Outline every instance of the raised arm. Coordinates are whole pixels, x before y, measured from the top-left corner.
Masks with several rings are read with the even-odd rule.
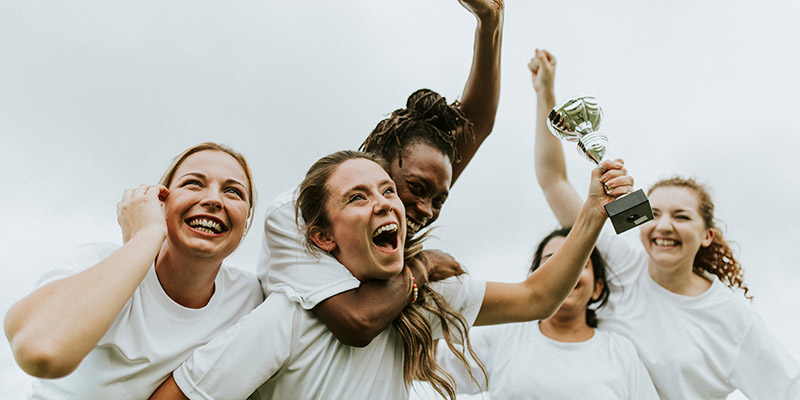
[[[16,361],[24,371],[33,376],[44,378],[56,378],[65,376],[75,370],[84,358],[96,345],[111,325],[143,279],[157,255],[166,236],[166,224],[160,201],[169,193],[163,186],[143,186],[127,190],[117,207],[119,222],[122,228],[124,245],[99,263],[81,272],[44,285],[12,306],[5,317],[4,328]]]
[[[581,209],[581,198],[568,179],[561,141],[549,132],[546,121],[549,113],[555,105],[554,86],[554,79],[556,60],[548,51],[537,49],[528,66],[532,74],[533,85],[537,96],[537,102],[535,136],[535,167],[537,180],[552,211],[562,227],[571,226],[576,219]]]
[[[632,190],[633,178],[627,175],[621,162],[607,160],[602,163],[603,171],[593,168],[588,198],[581,208],[572,229],[561,248],[538,269],[524,281],[519,283],[487,283],[483,304],[474,325],[486,325],[542,319],[550,317],[574,288],[581,272],[584,268],[607,217],[603,205]],[[609,191],[610,195],[604,191],[604,183],[613,180]]]
[[[504,5],[503,0],[459,0],[459,2],[477,18],[477,25],[475,33],[474,50],[470,73],[461,97],[461,109],[465,115],[473,124],[474,140],[463,134],[458,137],[457,148],[461,156],[461,161],[453,165],[453,175],[452,182],[454,183],[471,160],[484,140],[488,137],[493,128],[499,99],[500,87],[500,66]]]

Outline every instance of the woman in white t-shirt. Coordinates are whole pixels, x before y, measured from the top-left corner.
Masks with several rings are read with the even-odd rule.
[[[442,396],[455,396],[444,372],[435,364],[433,340],[441,337],[449,344],[466,340],[465,331],[472,324],[492,324],[538,319],[551,314],[572,290],[589,257],[596,236],[606,218],[602,205],[614,199],[604,191],[599,169],[592,173],[590,194],[576,221],[576,226],[549,262],[524,282],[513,284],[476,281],[467,276],[426,284],[414,285],[419,291],[410,294],[410,303],[394,323],[394,329],[387,328],[363,348],[352,347],[339,342],[321,320],[281,291],[271,294],[264,303],[227,332],[195,351],[152,398],[234,399],[246,397],[258,389],[256,398],[379,398],[395,399],[407,397],[407,384],[414,380],[429,381]],[[323,158],[312,167],[300,189],[297,201],[308,242],[329,253],[360,281],[385,280],[402,272],[410,280],[410,271],[403,270],[402,253],[406,231],[405,213],[394,182],[369,153],[344,151]],[[630,189],[633,180],[609,162],[604,176],[619,176],[624,184],[618,188],[622,194]],[[464,318],[453,317],[454,312],[441,312],[451,307]],[[444,301],[435,301],[439,292]]]
[[[143,185],[126,191],[117,206],[118,221],[122,231],[123,245],[97,244],[83,246],[61,267],[45,274],[36,290],[12,306],[5,318],[5,330],[17,362],[24,371],[41,379],[35,380],[32,399],[145,398],[197,347],[232,325],[262,301],[260,287],[254,275],[223,265],[223,260],[237,248],[247,230],[255,201],[250,170],[243,155],[215,143],[203,143],[186,150],[175,159],[158,185]]]
[[[596,310],[602,307],[608,298],[609,290],[606,284],[606,266],[599,253],[595,248],[576,286],[555,314],[546,320],[500,325],[474,329],[470,334],[473,349],[484,364],[489,380],[476,385],[469,375],[477,377],[479,381],[483,377],[477,364],[471,363],[469,372],[452,352],[442,346],[437,353],[437,359],[455,379],[458,393],[476,394],[486,390],[496,399],[583,399],[589,394],[596,399],[658,399],[653,383],[634,346],[628,339],[616,333],[597,329]],[[561,228],[550,233],[539,244],[535,252],[531,270],[532,274],[561,247],[571,228]]]
[[[596,244],[615,276],[616,286],[612,280],[610,302],[600,314],[600,328],[624,334],[636,345],[661,397],[665,399],[723,399],[737,388],[751,399],[796,399],[800,390],[800,368],[768,331],[761,320],[746,303],[747,289],[742,280],[742,270],[715,223],[714,206],[705,187],[690,179],[672,178],[657,182],[647,193],[656,219],[640,226],[640,237],[644,250],[632,248],[614,234],[604,231]],[[561,225],[569,225],[577,214],[580,198],[568,180],[560,141],[548,132],[546,118],[554,105],[553,82],[555,60],[547,51],[538,50],[529,65],[537,95],[536,162],[537,178],[554,213]],[[743,289],[741,297],[732,290]]]

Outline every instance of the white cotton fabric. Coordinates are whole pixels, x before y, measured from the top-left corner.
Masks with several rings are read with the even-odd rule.
[[[644,249],[634,249],[611,232],[605,230],[596,244],[612,272],[609,278],[612,284],[609,302],[599,313],[599,328],[623,334],[635,344],[651,376],[662,399],[673,400],[694,399],[724,399],[737,388],[752,400],[797,399],[800,394],[800,368],[771,334],[740,293],[735,293],[713,276],[710,289],[698,296],[691,297],[673,293],[656,283],[647,271],[648,257]]]
[[[659,399],[649,375],[631,342],[621,335],[595,329],[594,335],[588,341],[573,343],[558,342],[542,334],[537,321],[474,328],[471,332],[472,347],[484,364],[489,377],[488,388],[483,374],[476,362],[471,362],[468,369],[443,342],[437,348],[437,360],[455,379],[458,393],[471,394],[489,392],[492,399],[546,400],[553,399],[587,399],[609,400],[626,399],[634,400]],[[478,381],[479,387],[469,375],[470,370]]]
[[[295,206],[297,189],[291,189],[278,196],[266,210],[265,229],[265,239],[262,243],[262,249],[257,268],[257,273],[265,295],[275,292],[283,293],[290,299],[301,304],[304,309],[310,310],[323,300],[340,293],[359,287],[361,283],[333,257],[322,251],[312,253],[307,249],[305,235],[301,229],[305,224],[301,216],[295,219]]]
[[[73,373],[62,379],[35,379],[30,399],[145,399],[198,347],[224,331],[261,302],[263,297],[257,280],[253,274],[223,265],[215,280],[215,292],[207,305],[199,309],[186,308],[172,301],[163,290],[152,266],[141,283],[106,333]],[[121,247],[114,244],[92,244],[80,247],[77,253],[61,267],[47,273],[41,279],[38,286],[63,278],[95,265]]]
[[[255,399],[397,399],[409,398],[403,380],[403,350],[401,340],[390,325],[367,346],[360,348],[342,345],[318,318],[282,293],[274,293],[262,304],[223,335],[196,350],[190,359],[174,372],[175,381],[189,399],[243,399],[250,395]],[[452,307],[461,312],[469,325],[473,323],[481,307],[486,283],[463,276],[432,283],[431,287],[442,295]],[[438,324],[432,323],[434,338],[441,338],[441,329]]]

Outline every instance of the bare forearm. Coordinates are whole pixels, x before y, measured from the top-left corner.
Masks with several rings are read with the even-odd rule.
[[[408,302],[409,281],[405,274],[400,274],[386,281],[372,281],[364,283],[358,288],[337,295],[327,299],[316,306],[313,310],[316,316],[322,320],[338,340],[347,345],[361,347],[368,345],[374,338],[390,325],[402,311]]]
[[[173,377],[171,375],[165,382],[161,384],[157,391],[150,396],[149,400],[188,400],[188,399],[181,390],[176,383]]]
[[[537,101],[535,145],[535,167],[537,180],[551,209],[562,227],[571,226],[575,220],[581,208],[581,198],[568,179],[561,140],[550,133],[547,124],[548,115],[555,105],[555,99],[552,88],[537,91]]]
[[[482,143],[490,134],[494,125],[499,100],[500,88],[500,75],[503,20],[503,13],[501,9],[497,14],[493,14],[479,19],[475,34],[474,50],[470,73],[461,96],[461,110],[473,125],[474,140],[468,137],[467,132],[463,132],[458,137],[457,148],[462,157],[460,163],[454,164],[453,173],[453,183],[458,178],[463,170],[473,157]]]
[[[544,319],[552,315],[575,286],[582,271],[588,260],[605,220],[605,215],[598,214],[597,209],[588,204],[583,207],[572,230],[562,246],[551,258],[524,281],[516,284],[509,284],[488,282],[483,304],[476,320],[476,325],[486,325]]]
[[[5,331],[16,360],[22,369],[34,376],[52,378],[63,376],[75,369],[106,332],[143,278],[158,253],[163,238],[157,233],[142,232],[129,240],[124,246],[96,265],[80,273],[46,285],[21,300],[10,309],[5,319]]]

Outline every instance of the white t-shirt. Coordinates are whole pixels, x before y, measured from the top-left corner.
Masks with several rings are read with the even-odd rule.
[[[588,397],[599,400],[614,399],[659,399],[654,386],[632,343],[621,335],[596,329],[593,337],[584,342],[570,343],[556,341],[541,334],[538,321],[474,328],[470,334],[473,348],[483,362],[489,377],[488,391],[493,399],[566,399],[584,399]],[[478,394],[486,389],[485,377],[476,363],[470,363],[470,368],[480,387],[469,377],[469,372],[444,343],[440,343],[437,350],[437,360],[455,379],[458,393]]]
[[[57,379],[36,379],[30,399],[145,399],[198,347],[224,331],[261,302],[263,297],[258,281],[253,274],[223,265],[215,280],[215,292],[207,305],[199,309],[186,308],[172,301],[163,290],[152,267],[103,337],[75,371],[66,377]],[[95,265],[118,249],[119,245],[104,243],[82,246],[62,267],[47,273],[39,281],[38,286],[63,278]]]
[[[612,271],[609,303],[598,312],[599,328],[623,334],[635,344],[655,384],[662,399],[724,399],[737,388],[752,400],[797,399],[800,394],[800,366],[774,338],[740,293],[735,293],[713,276],[710,288],[701,295],[692,297],[676,294],[661,286],[652,279],[647,270],[648,257],[644,249],[633,249],[620,238],[605,230],[597,241],[597,247]]]
[[[400,399],[409,397],[403,381],[403,349],[401,340],[392,326],[385,329],[367,347],[359,348],[343,345],[315,315],[288,298],[284,293],[274,293],[250,314],[225,333],[195,351],[190,359],[174,372],[175,381],[189,399],[244,399],[258,388],[252,397],[257,399]],[[431,287],[442,295],[452,307],[461,312],[470,325],[475,321],[483,300],[486,283],[463,276],[432,283]],[[441,338],[441,327],[429,316],[434,338]]]
[[[300,229],[304,224],[302,217],[295,221],[295,211],[296,189],[291,189],[278,196],[266,210],[265,229],[265,239],[262,243],[262,250],[257,268],[257,273],[265,295],[275,292],[285,293],[292,301],[300,303],[304,309],[310,310],[323,300],[340,293],[359,287],[361,283],[352,274],[333,257],[323,252],[311,253],[307,250],[305,235]]]

